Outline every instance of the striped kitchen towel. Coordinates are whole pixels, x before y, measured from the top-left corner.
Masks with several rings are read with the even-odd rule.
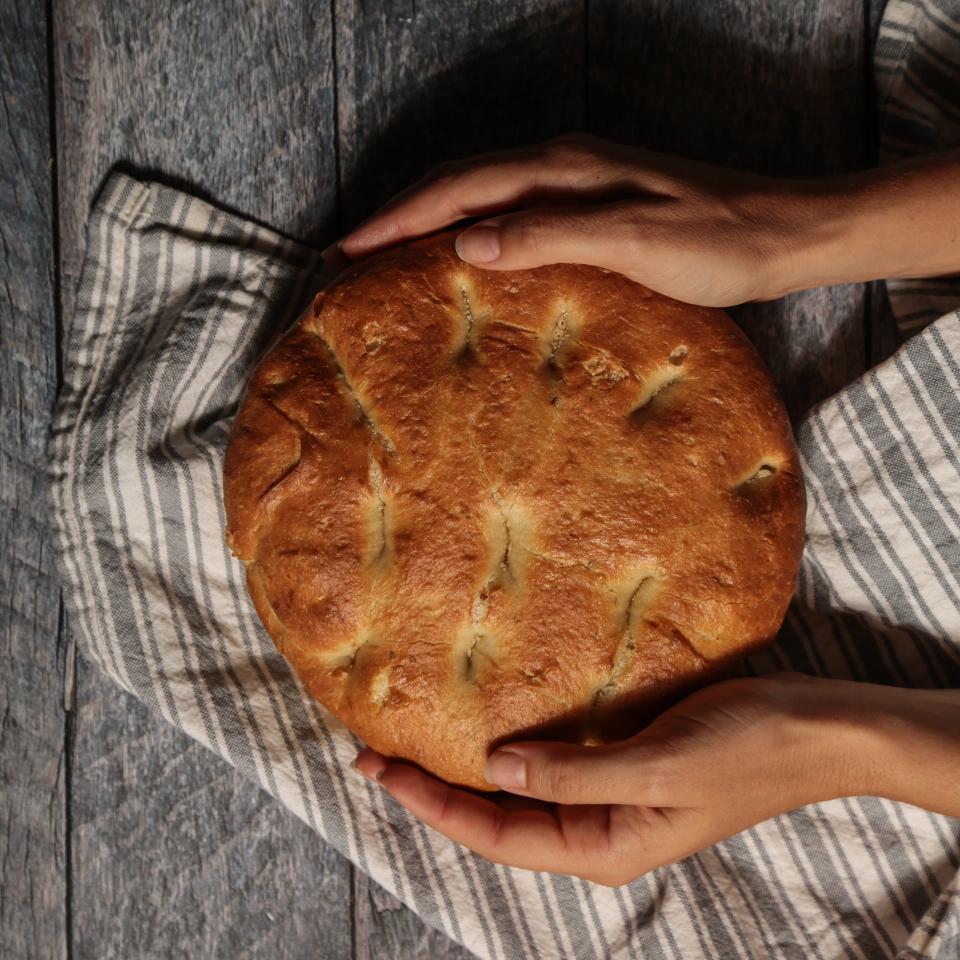
[[[889,0],[884,10],[874,57],[874,73],[878,102],[881,162],[937,151],[960,148],[960,0]],[[908,336],[960,303],[960,275],[933,279],[888,281],[887,288],[901,334]]]
[[[255,360],[318,284],[316,255],[288,240],[172,189],[118,175],[109,180],[93,211],[75,318],[64,352],[64,381],[55,416],[50,456],[66,602],[85,651],[125,688],[251,776],[364,870],[433,924],[483,957],[657,958],[731,957],[960,957],[960,823],[881,799],[847,799],[813,806],[774,819],[615,891],[576,879],[496,867],[421,826],[349,766],[359,744],[307,696],[259,624],[246,594],[243,569],[225,547],[220,471],[231,418]],[[952,313],[912,339],[895,357],[814,411],[799,433],[811,509],[799,594],[779,643],[748,665],[756,673],[780,668],[907,685],[960,685],[960,316]]]

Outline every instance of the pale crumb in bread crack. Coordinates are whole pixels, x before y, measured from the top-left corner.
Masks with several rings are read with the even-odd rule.
[[[595,692],[593,704],[594,708],[615,693],[619,682],[625,674],[636,654],[636,638],[638,626],[660,590],[662,578],[653,572],[642,572],[614,585],[612,589],[617,607],[618,626],[621,639],[616,649],[609,674]]]
[[[362,399],[360,393],[347,373],[338,355],[332,345],[318,326],[304,326],[304,330],[323,346],[337,374],[337,380],[349,397],[357,412],[357,417],[369,430],[373,437],[389,454],[393,455],[397,453],[396,447],[392,440],[386,434],[371,412],[370,404]]]
[[[368,482],[371,493],[368,521],[368,566],[381,569],[388,565],[391,556],[390,507],[381,466],[371,450],[368,459]]]
[[[544,366],[555,376],[562,379],[563,365],[566,352],[575,342],[583,327],[583,317],[569,302],[560,301],[554,309],[552,322],[544,329],[542,337]]]
[[[454,676],[456,680],[478,687],[482,686],[485,670],[496,663],[497,645],[494,637],[490,632],[471,625],[460,630],[451,647],[451,655],[454,667]]]
[[[684,374],[673,366],[663,366],[656,369],[644,379],[641,391],[629,415],[635,416],[651,409],[654,402],[665,400],[669,393],[677,387],[684,378]]]
[[[734,485],[734,489],[746,487],[766,481],[773,477],[777,472],[779,465],[776,457],[766,457],[761,463],[755,465]]]

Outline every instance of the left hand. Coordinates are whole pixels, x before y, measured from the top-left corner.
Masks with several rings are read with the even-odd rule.
[[[761,821],[806,804],[846,795],[879,794],[919,803],[949,813],[956,804],[956,772],[943,777],[958,761],[957,737],[928,738],[930,754],[917,760],[925,734],[960,714],[956,691],[916,691],[779,673],[768,677],[727,680],[702,689],[672,707],[634,738],[600,747],[535,741],[506,744],[490,755],[486,777],[514,796],[502,801],[448,785],[410,764],[390,760],[366,748],[355,765],[421,821],[493,861],[530,869],[567,873],[614,887],[707,847]],[[926,795],[916,795],[925,779],[933,785]]]

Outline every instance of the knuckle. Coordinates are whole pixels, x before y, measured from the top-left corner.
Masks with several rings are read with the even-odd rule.
[[[632,881],[635,877],[635,873],[618,867],[605,867],[603,868],[583,875],[583,878],[593,883],[610,888],[616,888],[624,885]]]
[[[544,251],[552,226],[551,220],[542,214],[536,214],[527,215],[508,225],[507,229],[517,247],[521,248],[526,254],[536,257]]]
[[[558,762],[544,764],[541,768],[538,775],[539,785],[539,795],[553,799],[562,799],[578,795],[581,782],[581,778],[575,768],[566,763]]]
[[[541,147],[541,151],[544,158],[560,165],[577,165],[595,160],[600,152],[603,141],[592,135],[581,132],[571,132],[559,136],[545,142]]]
[[[430,169],[426,175],[425,179],[432,181],[438,181],[450,177],[455,173],[459,171],[461,165],[459,161],[444,161]]]

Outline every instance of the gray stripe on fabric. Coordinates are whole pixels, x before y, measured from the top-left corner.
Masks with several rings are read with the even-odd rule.
[[[752,839],[752,846],[759,858],[759,863],[756,856],[751,859],[758,865],[763,864],[764,873],[771,888],[777,891],[780,901],[791,915],[793,920],[793,929],[803,937],[808,949],[807,957],[813,956],[821,960],[825,960],[818,944],[810,936],[803,921],[782,881],[776,866],[772,861],[757,827],[752,827],[740,835]],[[769,821],[782,833],[784,828],[778,821]],[[808,893],[812,894],[808,882],[804,880]],[[794,864],[797,860],[793,856]]]
[[[826,914],[832,909],[842,917],[858,921],[856,926],[847,923],[837,923],[834,928],[842,949],[852,959],[857,951],[866,951],[866,957],[883,956],[885,952],[876,935],[862,923],[862,913],[847,892],[853,878],[847,873],[842,875],[832,867],[826,844],[806,808],[776,817],[775,824],[785,843],[788,852],[801,877],[810,896]],[[807,829],[802,828],[805,822],[811,825]]]
[[[588,883],[577,877],[573,882],[574,886],[578,888],[583,900],[586,904],[602,951],[602,956],[610,956],[610,945],[592,893]]]
[[[941,352],[937,354],[931,349],[927,352],[934,365],[944,365],[951,370],[955,378],[960,382],[960,363],[945,340],[939,328],[940,324],[936,324],[925,332],[922,342],[926,342],[927,337],[935,341]],[[960,326],[960,310],[957,310],[952,319]],[[932,380],[934,386],[938,381]]]
[[[665,895],[665,889],[669,881],[665,878],[668,872],[663,868],[658,868],[649,874],[645,875],[627,886],[629,892],[639,915],[652,914],[652,921],[644,928],[637,930],[638,937],[646,936],[656,938],[654,944],[649,945],[641,939],[642,951],[655,947],[659,953],[663,955],[658,933],[663,933],[674,960],[683,960],[669,922],[665,922],[661,904]],[[640,886],[643,886],[646,895],[645,902],[640,901]],[[656,883],[657,891],[655,896],[651,885]]]
[[[640,918],[630,915],[622,888],[618,887],[613,890],[615,900],[622,923],[624,934],[624,945],[633,960],[640,960],[640,956],[637,952],[634,940],[638,939],[637,931],[641,922]],[[657,940],[651,945],[656,948],[655,956],[651,949],[648,954],[652,960],[667,960]]]
[[[863,500],[850,474],[846,463],[839,455],[820,414],[814,417],[824,447],[830,456],[829,470],[841,480],[832,487],[835,495],[831,502],[835,510],[842,503],[850,502],[855,509],[850,509],[847,515],[851,522],[846,524],[847,530],[852,530],[860,524],[853,518],[857,512],[866,518],[873,543],[877,565],[871,572],[872,578],[886,589],[892,586],[899,597],[903,598],[904,610],[909,606],[921,612],[929,624],[941,634],[945,633],[942,623],[919,591],[912,575],[895,550],[883,525],[879,523]],[[894,509],[906,529],[910,529],[910,525],[899,506],[887,497],[887,501]],[[880,544],[900,576],[894,575],[891,565],[881,559],[875,544]],[[880,485],[884,480],[877,470],[871,470],[875,480]],[[910,596],[903,588],[903,583],[910,589]]]
[[[113,528],[112,512],[107,499],[108,489],[114,489],[111,479],[111,469],[116,464],[104,463],[103,483],[97,482],[88,474],[83,477],[83,487],[91,517],[99,516],[107,529]],[[101,402],[102,411],[89,421],[87,429],[88,446],[79,454],[87,460],[92,456],[91,450],[96,449],[95,458],[99,461],[107,460],[108,442],[96,439],[101,432],[106,435],[110,427],[110,413],[119,414],[115,407],[116,395],[111,395],[109,402]],[[138,623],[129,586],[112,587],[108,582],[104,594],[110,603],[109,617],[118,628],[123,623],[131,625]],[[155,703],[174,722],[178,715],[176,703],[169,688],[161,684],[157,696],[154,681],[148,670],[147,679],[141,676],[135,692],[149,703]],[[112,360],[111,374],[119,368],[131,376],[134,364],[118,362],[132,343],[142,343],[142,334],[132,324],[124,323],[123,328],[129,331],[127,348],[122,337],[115,347],[116,358]],[[123,568],[124,562],[121,549],[116,544],[118,534],[115,530],[110,541],[103,535],[98,536],[91,521],[90,537],[117,557],[117,565]],[[131,224],[114,222],[110,228],[117,233],[117,241],[127,243],[136,231]],[[152,619],[149,618],[149,630],[136,627],[134,637],[156,641]],[[99,575],[109,579],[116,570],[99,558],[100,570]],[[125,660],[131,655],[126,652],[136,644],[123,639],[117,646]],[[125,319],[127,315],[126,305],[119,296],[117,302],[119,316]],[[172,250],[158,245],[158,257],[162,253],[169,263],[172,258]],[[114,330],[104,331],[103,340],[110,341]],[[189,206],[190,200],[184,197],[182,202],[184,213]],[[144,204],[150,194],[144,191]],[[100,502],[99,510],[92,506]]]
[[[527,945],[530,955],[535,955],[537,944],[527,921],[525,905],[516,886],[513,867],[505,866],[503,871],[509,890],[507,895],[517,906],[517,911],[522,927],[524,940]],[[444,887],[444,895],[447,900],[449,909],[455,914],[450,904]],[[432,861],[434,868],[436,868],[436,862]]]
[[[790,925],[775,899],[769,895],[768,888],[755,873],[741,876],[740,860],[751,866],[753,858],[748,854],[742,835],[737,835],[714,847],[713,852],[718,862],[738,891],[754,922],[754,927],[759,933],[769,958],[776,955],[785,960],[802,960],[803,954],[795,943]],[[769,930],[774,933],[774,941],[768,935]],[[781,951],[778,955],[774,947]]]
[[[78,528],[79,542],[91,548],[78,553],[85,580],[84,586],[96,608],[92,615],[99,620],[101,614],[100,603],[110,604],[111,598],[107,592],[94,589],[107,569],[99,555],[96,542],[87,543],[89,537],[83,535],[80,518],[85,516],[80,488],[90,464],[97,460],[89,454],[89,441],[93,431],[88,412],[94,401],[100,372],[108,347],[107,329],[96,341],[99,352],[87,361],[85,372],[89,371],[89,385],[83,395],[77,417],[78,424],[86,424],[86,429],[75,430],[68,459],[71,466],[70,509]],[[102,255],[98,263],[107,290],[113,284],[116,271],[111,270],[115,228],[112,217],[105,215],[103,220],[105,232]],[[129,690],[131,685],[121,665],[115,645],[105,644],[109,667],[114,676]],[[133,180],[125,182],[117,198],[117,210],[121,210],[137,185]],[[106,311],[89,314],[96,322],[107,317]],[[80,324],[79,316],[74,323]],[[99,297],[106,296],[103,290]]]
[[[940,450],[960,477],[960,456],[957,449],[960,444],[960,397],[947,384],[947,368],[941,364],[925,344],[918,344],[914,349],[907,352],[907,357],[921,379],[923,390],[910,378],[908,384],[915,403],[923,415],[928,426],[940,445]],[[946,436],[927,404],[928,397],[935,400],[938,414],[950,435]],[[906,379],[906,368],[902,358],[896,357],[895,364]],[[948,361],[952,359],[945,353],[941,359]],[[917,452],[918,459],[925,464],[925,459]]]
[[[76,298],[76,315],[68,333],[64,353],[63,385],[57,403],[54,420],[57,433],[51,463],[51,472],[56,471],[56,480],[51,489],[60,508],[54,513],[59,532],[59,548],[65,574],[74,591],[64,590],[64,597],[73,615],[73,629],[86,632],[89,651],[123,688],[129,689],[118,670],[110,668],[110,650],[103,640],[94,607],[96,595],[88,583],[86,565],[80,548],[86,538],[80,535],[80,522],[74,506],[79,471],[72,466],[72,452],[76,449],[83,426],[82,414],[86,406],[91,388],[87,376],[87,367],[83,362],[99,320],[107,316],[103,311],[93,312],[91,306],[99,300],[99,284],[106,273],[101,252],[108,242],[108,217],[107,212],[133,185],[111,178],[101,193],[86,232],[87,246]]]
[[[866,850],[874,868],[873,876],[879,880],[886,894],[887,901],[900,921],[905,932],[909,933],[912,924],[904,910],[899,891],[890,884],[874,847],[883,844],[883,836],[870,823],[870,836],[858,818],[854,816],[848,798],[842,798],[842,803],[848,814],[848,822],[852,824],[861,842],[861,848]],[[828,817],[818,816],[818,824],[835,850],[848,880],[863,908],[861,914],[869,919],[879,934],[893,953],[896,948],[887,928],[877,914],[863,890],[858,877],[858,868],[861,872],[865,864],[859,864],[855,869]],[[886,850],[889,870],[896,871]]]
[[[873,606],[873,613],[887,625],[892,622],[884,611],[878,598],[873,589],[860,574],[851,558],[851,553],[843,545],[843,538],[827,511],[820,505],[817,510],[826,525],[837,549],[837,556],[844,567]],[[838,610],[844,610],[844,605],[832,586],[831,579],[822,567],[822,560],[809,556],[811,567],[818,570],[819,575],[816,579],[823,593],[823,599],[818,600],[818,608],[822,610],[829,600],[835,600]],[[905,679],[908,673],[889,643],[882,643],[889,657],[894,676],[900,679]],[[853,553],[864,566],[866,575],[870,575],[866,565],[869,563],[869,555],[864,560],[863,551]],[[811,487],[810,494],[817,503],[821,502],[819,493]],[[882,641],[885,637],[883,631],[878,631],[875,636]]]
[[[885,537],[882,530],[871,530],[869,539],[861,537],[856,544],[855,555],[864,568],[865,573],[876,586],[879,593],[869,586],[856,569],[845,546],[848,541],[840,532],[830,518],[830,513],[819,494],[814,492],[821,516],[837,544],[837,552],[851,576],[871,601],[879,618],[889,626],[895,622],[885,610],[888,606],[898,619],[909,619],[913,602],[905,594],[903,585],[880,555],[873,537],[874,532],[880,537]],[[830,483],[830,505],[847,532],[855,533],[864,526],[855,517],[853,508],[847,505],[844,482],[840,480]],[[815,463],[826,476],[845,471],[845,465],[827,459],[821,449],[811,451]],[[836,450],[826,436],[826,429],[818,413],[812,418],[824,447],[831,457],[836,457]],[[924,600],[918,599],[921,609],[929,610]],[[867,519],[875,524],[876,520],[866,511]],[[928,622],[935,626],[936,618],[932,617]],[[851,492],[851,498],[857,499],[856,492]]]
[[[581,906],[571,878],[567,876],[556,874],[550,874],[550,881],[554,890],[562,921],[574,946],[575,950],[579,953],[583,944],[591,943],[592,939],[586,917]]]
[[[849,388],[849,395],[856,408],[854,416],[848,408],[846,401],[838,398],[837,407],[882,492],[894,506],[907,529],[917,533],[917,527],[908,520],[907,511],[915,518],[931,543],[933,550],[924,543],[922,535],[914,538],[947,594],[954,592],[939,571],[934,559],[935,553],[950,572],[953,567],[953,583],[960,586],[960,548],[955,533],[947,529],[943,514],[951,518],[956,526],[960,526],[960,515],[950,502],[927,466],[925,457],[904,425],[879,377],[869,378],[899,434],[893,435],[863,384],[856,384]],[[942,452],[952,461],[956,462],[956,455],[948,449],[916,385],[911,383],[910,387],[918,410],[922,413],[931,431],[940,442]],[[928,507],[929,501],[917,478],[919,472],[942,507],[942,512]],[[887,476],[907,506],[905,510],[888,491]],[[902,452],[905,445],[913,457],[913,468],[906,460]],[[872,449],[859,436],[860,429],[866,434]],[[878,463],[878,456],[882,456],[883,466]]]
[[[534,874],[535,880],[551,933],[558,948],[558,956],[562,956],[566,953],[562,942],[561,935],[555,914],[552,906],[549,902],[544,881],[544,874],[538,871]]]
[[[474,854],[465,852],[463,848],[457,845],[456,852],[457,860],[474,902],[478,904],[485,904],[485,900],[481,898],[477,882],[471,869],[473,862]],[[495,947],[493,937],[493,932],[487,918],[486,913],[482,906],[478,906],[476,912],[489,953],[493,956],[504,956],[499,944]]]
[[[140,349],[128,363],[128,372],[121,376],[115,396],[112,436],[119,436],[119,420],[127,405],[127,395],[137,393],[132,408],[137,411],[136,430],[131,449],[119,448],[112,458],[111,480],[117,500],[124,503],[117,464],[119,457],[132,456],[139,479],[141,497],[148,521],[150,555],[154,568],[164,572],[157,582],[165,597],[184,668],[209,744],[214,745],[222,741],[227,760],[261,779],[249,751],[236,734],[236,725],[229,710],[229,694],[218,681],[221,671],[205,644],[194,642],[194,635],[207,633],[184,610],[182,618],[176,595],[175,560],[167,553],[166,563],[161,559],[160,520],[172,516],[168,504],[173,495],[178,511],[182,508],[174,486],[164,483],[173,467],[156,462],[145,439],[147,416],[155,417],[156,401],[162,394],[166,376],[179,377],[180,371],[175,369],[179,351],[186,348],[187,339],[179,324],[181,297],[170,298],[169,290],[149,335],[140,339]],[[189,313],[198,298],[209,296],[208,288],[201,283],[204,247],[198,244],[192,250],[194,267],[182,313]],[[146,634],[156,661],[157,674],[165,691],[169,690],[168,667],[151,624]],[[145,619],[151,619],[145,597],[138,588]],[[153,474],[156,478],[156,505],[150,487]],[[170,242],[173,249],[183,244],[171,233]],[[133,377],[133,370],[140,370],[141,378],[138,384]],[[192,251],[174,252],[184,260]],[[181,563],[190,555],[181,546]],[[171,349],[168,342],[176,340],[176,347]],[[170,537],[177,532],[171,528],[166,535]],[[112,449],[109,437],[105,448]]]
[[[702,856],[698,854],[688,859],[692,867],[702,878],[701,888],[704,892],[706,900],[715,904],[719,904],[728,919],[731,935],[737,938],[741,948],[751,959],[756,956],[749,942],[749,938],[738,920],[736,911],[731,908],[727,897],[721,891],[711,872],[703,861]],[[743,899],[743,892],[737,883],[737,891]],[[753,909],[749,907],[751,914]]]
[[[920,650],[921,646],[934,647],[935,655],[940,647],[925,634],[903,628],[880,628],[866,623],[862,612],[855,610],[845,611],[841,597],[834,592],[826,572],[821,568],[819,559],[809,554],[803,560],[810,570],[810,578],[819,584],[820,598],[816,605],[821,611],[831,604],[834,608],[833,616],[827,619],[823,613],[818,613],[834,638],[833,646],[844,651],[848,649],[867,658],[852,675],[854,679],[869,680],[890,685],[936,685],[936,679],[927,665],[920,669],[920,661],[927,662]],[[897,650],[895,637],[900,635],[909,640],[909,646],[899,650],[896,657],[897,669],[893,670],[887,664],[893,664],[893,651]],[[910,655],[909,663],[904,660],[904,655]],[[811,632],[810,643],[816,639]]]
[[[881,803],[866,804],[861,801],[877,798],[842,798],[842,803],[850,820],[867,849],[882,884],[907,935],[926,910],[923,878],[917,871],[907,853],[901,836]],[[895,890],[885,872],[892,874],[897,886]],[[879,853],[883,854],[886,864],[886,872],[880,861]]]
[[[723,920],[720,910],[730,917],[729,905],[721,898],[719,901],[713,898],[698,874],[699,861],[695,855],[681,861],[676,865],[691,895],[678,887],[678,892],[690,916],[691,923],[699,929],[705,927],[715,947],[716,954],[723,957],[742,957],[746,943],[741,940],[739,947],[734,941],[731,931]],[[710,904],[711,909],[704,909],[704,903]],[[694,912],[699,913],[699,921]]]
[[[928,895],[936,896],[940,887],[928,861],[917,843],[915,832],[904,815],[903,805],[897,803],[890,803],[900,826],[890,826],[899,835],[905,837],[913,851],[915,859],[923,873],[923,877],[918,876],[922,881]],[[864,812],[864,816],[871,820],[875,819],[868,812],[875,807],[882,812],[882,816],[886,817],[886,807],[876,797],[856,798]],[[918,885],[916,897],[910,900],[911,910],[920,917],[926,909],[929,901],[924,898]]]
[[[956,40],[960,40],[960,23],[954,17],[956,10],[951,4],[951,0],[931,0],[920,3],[927,17],[940,29]]]
[[[102,562],[106,558],[115,559],[117,563],[103,565],[104,577],[115,578],[116,586],[108,591],[112,608],[127,614],[126,623],[135,625],[138,635],[144,632],[155,639],[155,626],[150,616],[146,588],[140,575],[126,531],[130,529],[125,502],[120,487],[118,465],[111,442],[122,412],[122,388],[103,397],[90,430],[91,448],[96,450],[95,460],[102,464],[102,477],[87,476],[84,486],[88,505],[100,504],[102,518],[109,518],[95,549]],[[135,323],[128,321],[133,317],[146,316],[146,311],[130,300],[131,278],[131,248],[135,243],[139,249],[141,238],[139,224],[133,223],[116,238],[122,249],[119,291],[116,298],[116,309],[123,322],[123,329],[111,331],[102,368],[111,372],[111,383],[120,370],[121,383],[129,382],[139,370],[138,364],[143,348],[143,340]],[[134,683],[139,695],[148,702],[173,708],[172,718],[179,718],[174,697],[160,699],[140,643],[120,643],[119,652],[126,677]],[[142,275],[140,257],[132,267],[134,293]],[[135,220],[139,220],[150,194],[146,191]],[[155,272],[149,275],[155,285]]]

